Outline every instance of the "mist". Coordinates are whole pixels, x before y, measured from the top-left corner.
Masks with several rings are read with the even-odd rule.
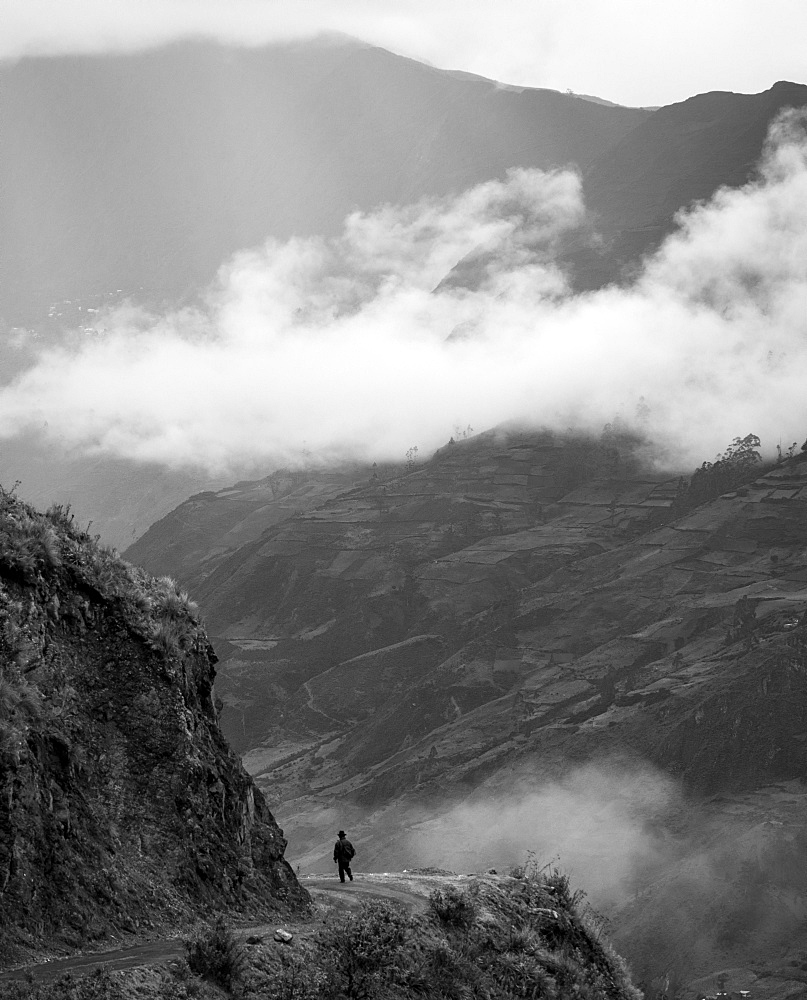
[[[594,922],[605,922],[609,936],[643,981],[666,976],[683,982],[711,970],[715,954],[742,965],[778,951],[803,929],[805,877],[803,862],[805,809],[801,785],[759,789],[724,806],[720,799],[702,800],[687,794],[680,783],[646,761],[617,757],[581,765],[550,781],[522,767],[517,775],[500,773],[465,798],[412,826],[400,854],[411,859],[409,868],[435,867],[460,873],[483,872],[493,867],[501,876],[526,864],[559,869],[570,877],[572,891],[583,891]]]
[[[661,858],[669,859],[676,850],[667,831],[672,817],[683,808],[683,797],[675,781],[653,767],[624,761],[612,761],[582,766],[553,781],[540,781],[524,776],[497,792],[487,787],[417,827],[411,832],[408,847],[418,866],[436,866],[459,872],[483,871],[492,867],[503,874],[531,858],[539,865],[557,865],[600,906],[613,906],[630,897],[643,873],[657,867]]]
[[[630,427],[643,399],[641,431],[661,469],[689,469],[714,456],[737,436],[755,432],[770,455],[778,442],[802,441],[807,423],[803,389],[807,372],[807,117],[788,111],[773,125],[756,180],[739,189],[726,189],[678,216],[677,228],[628,285],[575,296],[557,260],[561,239],[589,228],[580,177],[572,172],[519,170],[451,197],[350,215],[339,238],[272,240],[229,259],[196,305],[154,315],[132,301],[99,316],[95,334],[69,338],[62,347],[37,349],[36,361],[0,390],[0,433],[5,438],[31,431],[62,447],[220,474],[246,466],[322,464],[346,460],[399,460],[416,444],[422,457],[446,442],[456,427],[488,428],[503,423],[596,433],[617,415]],[[473,273],[473,282],[444,280],[459,262]]]

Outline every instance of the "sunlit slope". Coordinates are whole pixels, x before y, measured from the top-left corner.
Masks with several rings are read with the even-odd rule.
[[[4,276],[0,313],[15,322],[42,316],[51,302],[78,299],[119,290],[151,301],[182,296],[207,283],[230,254],[273,237],[336,233],[349,211],[457,191],[518,166],[585,166],[649,115],[645,110],[604,106],[553,91],[507,89],[480,78],[464,78],[358,43],[346,41],[242,50],[191,42],[133,55],[28,59],[0,68],[0,129],[4,138],[0,166],[0,262]]]

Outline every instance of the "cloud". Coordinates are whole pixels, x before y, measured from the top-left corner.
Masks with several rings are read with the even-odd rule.
[[[552,782],[523,781],[520,788],[509,788],[501,794],[477,793],[412,829],[407,848],[418,866],[434,866],[462,872],[483,871],[492,866],[503,873],[533,855],[538,865],[556,863],[572,878],[575,888],[581,887],[600,905],[612,906],[630,896],[635,879],[650,867],[656,870],[661,856],[671,858],[662,830],[673,813],[681,807],[680,791],[673,780],[649,766],[616,760],[578,767]]]
[[[198,307],[152,316],[130,304],[102,317],[103,333],[71,347],[44,351],[29,369],[0,391],[0,427],[6,437],[32,428],[67,446],[177,466],[202,465],[217,473],[246,464],[267,466],[313,460],[401,458],[416,443],[422,455],[445,442],[456,425],[486,428],[506,421],[597,432],[618,413],[629,423],[641,396],[650,408],[643,429],[666,467],[688,468],[712,457],[738,435],[757,433],[769,451],[804,435],[807,358],[807,144],[804,115],[784,115],[772,130],[757,180],[740,189],[719,191],[709,202],[680,215],[677,229],[629,286],[574,296],[554,260],[559,239],[585,224],[580,180],[574,173],[519,170],[455,196],[350,216],[339,239],[271,240],[228,261]],[[460,261],[473,282],[442,280]]]

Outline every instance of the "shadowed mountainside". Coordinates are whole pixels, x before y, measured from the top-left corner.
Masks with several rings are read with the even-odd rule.
[[[676,104],[660,108],[610,149],[605,151],[583,171],[583,180],[586,203],[594,214],[594,225],[606,237],[601,247],[570,248],[567,258],[578,288],[596,288],[630,274],[644,254],[652,252],[673,229],[676,214],[681,208],[709,198],[720,186],[739,187],[754,176],[771,122],[783,108],[807,106],[807,86],[781,81],[760,94],[714,92],[698,95]]]
[[[583,167],[649,115],[646,110],[604,106],[554,91],[505,87],[485,79],[442,71],[352,40],[334,39],[242,50],[197,41],[129,55],[28,58],[0,66],[0,270],[0,333],[9,343],[0,367],[2,381],[31,360],[8,328],[18,324],[35,329],[35,349],[64,341],[68,330],[98,336],[99,310],[126,297],[156,309],[193,300],[232,254],[274,238],[337,234],[349,212],[455,192],[504,174],[511,167]],[[4,446],[0,473],[7,484],[19,479],[21,496],[38,507],[70,502],[81,521],[91,521],[107,543],[122,547],[193,491],[224,485],[222,480],[199,470],[159,473],[127,461],[68,454],[26,436]]]

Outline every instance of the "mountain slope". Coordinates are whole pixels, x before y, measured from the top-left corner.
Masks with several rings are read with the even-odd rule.
[[[132,55],[27,59],[0,68],[0,126],[5,140],[0,162],[0,267],[4,274],[0,314],[14,322],[30,321],[57,300],[85,300],[121,289],[146,301],[180,297],[205,285],[228,255],[270,237],[336,233],[349,212],[458,190],[502,174],[510,166],[584,166],[649,115],[640,109],[610,108],[551,91],[506,89],[483,79],[467,80],[359,43],[339,41],[240,50],[195,42]]]
[[[278,237],[336,234],[349,212],[456,191],[503,174],[512,166],[558,167],[573,164],[580,169],[648,116],[646,110],[602,107],[558,92],[507,88],[481,78],[462,78],[357,42],[329,41],[238,50],[199,42],[139,54],[23,59],[0,67],[0,274],[0,335],[11,340],[0,378],[12,378],[17,369],[6,370],[17,352],[7,326],[35,327],[37,350],[72,329],[94,330],[100,308],[126,297],[155,308],[194,298],[233,253]],[[67,502],[109,542],[122,548],[188,494],[223,483],[197,470],[162,475],[135,463],[66,456],[27,437],[5,446],[0,474],[8,484],[21,479],[21,495],[39,507]]]
[[[491,816],[491,800],[507,815],[547,785],[591,767],[623,775],[623,785],[679,783],[687,802],[655,806],[645,821],[665,832],[665,848],[618,893],[641,893],[644,906],[623,904],[615,930],[622,950],[651,978],[678,964],[693,978],[731,961],[766,961],[771,939],[794,955],[805,886],[795,873],[804,870],[805,668],[807,457],[789,459],[723,496],[698,504],[684,481],[647,472],[638,460],[637,441],[610,429],[596,442],[547,435],[491,434],[449,445],[415,471],[390,470],[286,521],[267,518],[265,530],[210,561],[195,581],[222,663],[220,679],[224,726],[271,802],[283,803],[284,823],[304,865],[323,863],[322,828],[348,823],[362,843],[362,867],[385,870],[413,863],[475,867],[517,860],[517,846],[567,851],[591,872],[608,871],[608,857],[582,854],[536,829],[515,839],[478,838],[456,817]],[[166,536],[145,534],[138,557],[160,571]],[[665,916],[665,892],[690,917],[675,933]],[[223,517],[228,498],[219,493],[196,502]],[[744,911],[743,884],[758,896],[753,917]],[[758,866],[762,851],[777,859],[774,871]],[[185,505],[182,521],[201,517]],[[693,880],[699,864],[711,875]]]
[[[578,287],[597,287],[620,276],[624,268],[633,267],[642,255],[654,249],[673,228],[675,216],[680,209],[708,198],[721,186],[738,187],[754,176],[772,120],[783,108],[807,106],[807,85],[781,81],[760,94],[705,93],[659,109],[588,166],[584,173],[584,189],[587,204],[596,215],[596,224],[606,237],[602,253],[589,248],[570,258],[576,268]]]

